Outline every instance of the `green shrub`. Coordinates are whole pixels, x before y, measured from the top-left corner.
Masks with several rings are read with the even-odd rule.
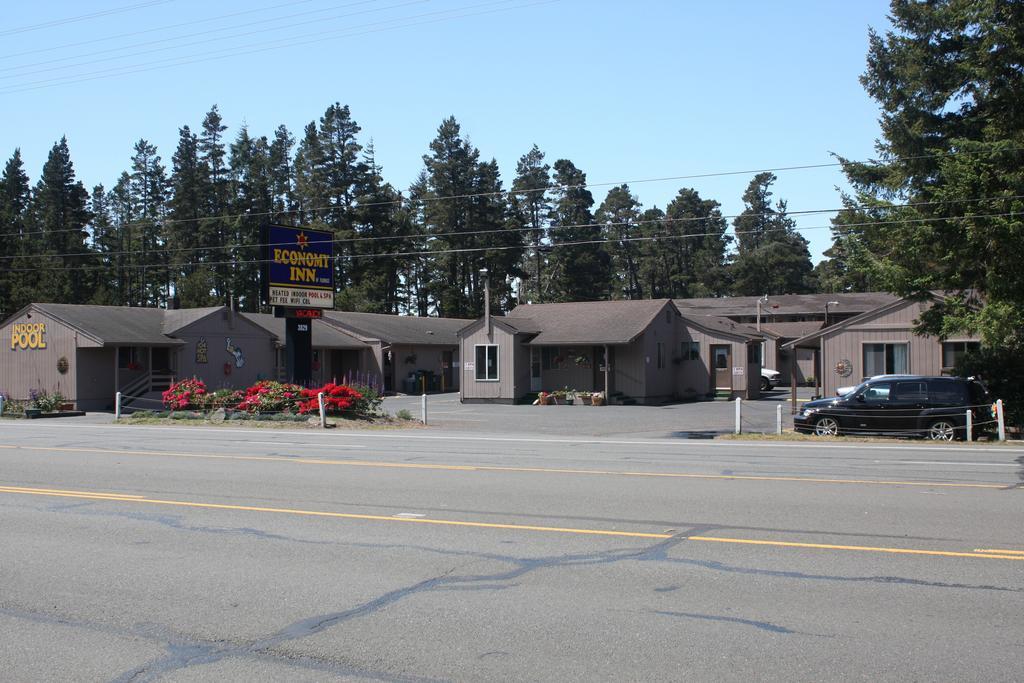
[[[400,420],[409,421],[414,420],[412,413],[407,409],[400,409],[395,413],[395,417]]]
[[[383,397],[378,389],[372,386],[361,384],[350,384],[349,386],[360,394],[362,398],[353,400],[351,408],[347,411],[362,416],[369,416],[381,414]]]

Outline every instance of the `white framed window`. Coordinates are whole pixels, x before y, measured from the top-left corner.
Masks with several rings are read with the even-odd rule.
[[[499,349],[499,345],[475,345],[475,381],[499,381],[499,376],[498,367]]]
[[[700,343],[696,341],[683,341],[681,344],[681,357],[683,361],[693,361],[700,360]]]

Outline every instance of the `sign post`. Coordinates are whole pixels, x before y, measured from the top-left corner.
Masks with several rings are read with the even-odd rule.
[[[264,255],[263,280],[262,284],[264,303],[274,307],[275,316],[286,318],[285,351],[285,366],[288,381],[307,386],[312,380],[312,327],[314,319],[322,317],[322,309],[332,309],[334,305],[334,273],[333,236],[331,232],[300,227],[269,224],[263,227]]]

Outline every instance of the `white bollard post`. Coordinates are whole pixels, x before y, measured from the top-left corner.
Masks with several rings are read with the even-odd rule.
[[[998,399],[996,402],[997,414],[998,436],[999,441],[1005,441],[1006,439],[1004,413],[1004,409],[1002,399]]]
[[[122,396],[121,392],[117,392],[115,399],[115,420],[119,420],[121,416],[121,400]]]
[[[973,414],[971,409],[966,409],[966,427],[965,438],[967,442],[973,442]]]
[[[326,428],[326,414],[325,410],[324,393],[320,391],[317,395],[319,412],[320,424],[321,428]]]
[[[421,418],[422,424],[426,425],[428,424],[427,411],[427,394],[423,393],[421,397]]]
[[[738,435],[741,433],[741,404],[742,400],[739,396],[735,400],[735,418],[734,433]]]
[[[4,404],[4,397],[1,393],[0,396],[0,416],[4,415],[3,414]]]
[[[778,403],[776,410],[776,434],[781,436],[782,432],[782,405]]]

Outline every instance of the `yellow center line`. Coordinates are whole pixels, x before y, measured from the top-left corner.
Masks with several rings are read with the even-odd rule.
[[[1003,554],[1006,555],[1020,555],[1024,556],[1024,550],[991,549],[975,549],[974,552],[977,553]]]
[[[496,472],[589,475],[635,477],[747,481],[766,481],[853,485],[866,485],[1006,490],[1008,485],[997,483],[981,483],[854,479],[788,476],[750,475],[728,475],[587,469],[524,467],[477,465],[452,465],[433,463],[409,463],[356,460],[316,459],[261,455],[238,455],[140,450],[126,450],[78,447],[5,446],[0,447],[34,451],[96,453],[135,456],[158,456],[209,459],[282,462],[311,465],[353,466],[358,467],[453,471],[480,472],[491,471]]]
[[[0,493],[22,494],[55,497],[67,497],[128,503],[139,503],[209,509],[258,512],[347,519],[412,523],[451,526],[592,535],[654,539],[671,539],[673,534],[556,527],[416,518],[283,508],[155,499],[80,491],[50,490],[9,486],[0,486]]]
[[[128,494],[110,494],[98,492],[35,488],[0,485],[0,493],[74,498],[125,503],[135,503],[221,510],[259,512],[316,517],[491,529],[667,540],[673,538],[675,534],[513,524],[389,516],[273,507],[156,499]],[[1017,551],[965,552],[827,544],[702,536],[684,537],[688,541],[811,549],[838,550],[947,557],[1024,561],[1024,554],[1003,554]]]
[[[950,557],[959,557],[982,558],[1024,561],[1024,556],[1006,555],[992,553],[988,554],[961,552],[901,548],[824,544],[782,541],[729,538],[723,537],[691,536],[687,539],[693,541],[783,547],[870,552]]]

